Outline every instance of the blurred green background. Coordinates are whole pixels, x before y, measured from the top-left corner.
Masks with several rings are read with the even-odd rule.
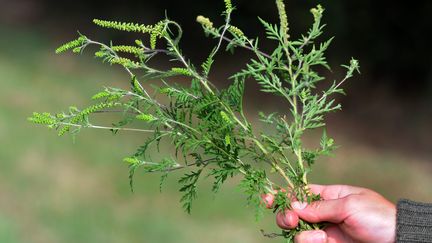
[[[180,12],[178,1],[126,1],[121,7],[106,1],[74,2],[74,6],[52,1],[0,1],[0,242],[164,242],[168,243],[195,242],[281,242],[263,238],[258,230],[277,231],[273,214],[269,213],[258,223],[254,222],[253,210],[248,207],[235,179],[228,182],[220,194],[208,194],[210,186],[204,180],[191,216],[181,211],[176,182],[177,175],[170,176],[161,194],[157,175],[136,174],[136,191],[133,195],[128,188],[127,167],[121,159],[133,152],[143,139],[136,134],[122,133],[115,136],[103,131],[86,130],[79,134],[75,143],[67,136],[59,138],[55,133],[27,122],[26,118],[34,111],[56,112],[67,109],[69,105],[87,105],[90,97],[104,86],[127,87],[127,76],[120,69],[101,64],[89,56],[54,55],[54,48],[74,35],[77,29],[103,40],[127,41],[129,37],[108,31],[102,32],[89,24],[94,17],[139,21],[150,23],[164,16],[164,8],[173,19],[185,25],[184,52],[193,60],[201,61],[210,49],[211,40],[206,39],[194,21],[194,16],[203,13],[216,19],[223,7],[222,1],[194,3],[190,1],[182,2],[189,8]],[[341,98],[345,110],[329,117],[329,132],[341,146],[333,157],[320,160],[311,176],[311,182],[327,184],[349,184],[367,187],[378,191],[394,202],[401,197],[432,202],[432,144],[430,140],[432,115],[431,46],[424,34],[431,26],[426,14],[431,5],[428,0],[409,7],[381,4],[365,1],[361,4],[334,1],[322,5],[329,10],[324,20],[329,24],[327,35],[338,37],[329,52],[329,61],[335,68],[330,77],[339,75],[337,64],[345,62],[352,56],[359,57],[363,72],[347,85],[348,96]],[[233,21],[252,35],[259,34],[255,16],[260,15],[275,22],[277,17],[272,0],[264,6],[258,1],[238,1],[238,17]],[[292,15],[291,28],[295,34],[304,30],[310,21],[307,11],[313,2],[288,1],[288,13]],[[274,100],[255,92],[252,84],[248,91],[248,108],[252,117],[258,110],[283,110],[282,106]],[[219,57],[230,59],[216,63],[215,79],[223,79],[241,65],[248,55],[240,51],[240,55]]]

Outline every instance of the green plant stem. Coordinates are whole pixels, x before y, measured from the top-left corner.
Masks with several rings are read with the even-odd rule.
[[[248,50],[254,51],[254,47],[250,47],[241,43],[239,43],[232,39],[228,37],[224,36],[223,36],[217,32],[213,31],[210,31],[213,35],[222,39],[228,42],[229,43],[234,42],[239,46]],[[259,50],[258,49],[259,54],[269,59],[272,59],[271,55],[268,54]]]
[[[71,123],[64,122],[60,122],[57,124],[62,125],[75,127],[84,128],[90,128],[107,130],[111,130],[128,131],[141,132],[150,133],[154,133],[157,131],[153,130],[139,129],[134,128],[116,127],[103,126],[93,125],[85,125],[87,126]]]

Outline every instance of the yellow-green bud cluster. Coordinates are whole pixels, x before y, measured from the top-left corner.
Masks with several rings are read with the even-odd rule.
[[[72,52],[75,53],[80,53],[82,49],[81,47],[77,47],[73,49]]]
[[[138,159],[135,157],[127,157],[122,160],[125,162],[131,164],[136,164],[140,163],[139,159]]]
[[[139,114],[141,115],[137,115],[136,118],[136,119],[148,122],[156,120],[156,119],[153,115],[149,114]]]
[[[226,11],[227,13],[231,13],[233,9],[233,7],[231,1],[232,0],[224,0],[225,4]]]
[[[137,68],[141,65],[138,62],[130,60],[130,59],[122,57],[114,57],[116,58],[112,58],[109,62],[112,64],[118,64],[123,66],[127,68]]]
[[[167,94],[171,92],[171,89],[168,87],[163,87],[165,88],[160,88],[159,91],[161,94]]]
[[[103,92],[100,92],[96,94],[91,97],[92,100],[100,99],[109,97],[110,95],[110,93],[106,91],[101,91]]]
[[[238,28],[238,27],[232,25],[228,27],[230,28],[227,30],[231,31],[229,32],[239,37],[244,37],[244,35],[243,31]]]
[[[186,76],[193,76],[189,70],[185,68],[183,68],[173,67],[171,70],[172,72]]]
[[[100,92],[92,96],[91,100],[103,99],[105,98],[106,100],[111,101],[117,100],[121,98],[122,96],[122,94],[116,93],[112,93],[105,90],[105,91]]]
[[[83,46],[87,40],[88,39],[84,36],[80,36],[79,38],[66,43],[56,49],[55,53],[57,54],[62,53],[68,50],[70,50],[72,49],[74,53],[80,52],[82,44]]]
[[[37,124],[48,125],[52,125],[56,123],[56,121],[52,116],[51,114],[46,112],[44,113],[40,113],[34,112],[32,116],[27,119],[32,122]]]
[[[152,25],[147,25],[134,23],[130,23],[114,21],[108,21],[104,20],[94,19],[93,22],[100,27],[109,28],[125,31],[130,32],[135,32],[150,33],[153,29]]]
[[[71,124],[77,124],[81,121],[82,121],[90,114],[103,109],[112,107],[120,104],[121,103],[111,102],[105,102],[97,104],[91,106],[84,109],[73,117],[69,122]],[[58,135],[61,136],[63,135],[70,130],[71,126],[72,125],[67,125],[65,126],[59,130]],[[77,110],[74,106],[69,109],[78,111]]]
[[[132,84],[134,88],[134,91],[141,95],[145,93],[144,92],[142,87],[137,78],[134,76],[132,79]]]
[[[227,114],[223,111],[220,111],[221,118],[223,119],[226,124],[231,124],[231,120]]]
[[[276,3],[279,15],[281,28],[283,34],[288,38],[288,19],[286,14],[285,5],[283,1],[284,0],[276,0]]]
[[[201,15],[197,16],[197,17],[196,21],[202,25],[202,26],[207,28],[210,29],[214,29],[213,24],[210,20],[210,19]]]
[[[313,8],[309,11],[313,14],[314,18],[315,21],[320,20],[324,11],[324,10],[321,5],[317,5],[317,7],[315,8]]]
[[[103,51],[102,50],[95,52],[95,57],[97,57],[101,58],[105,56],[107,54]]]
[[[227,146],[231,145],[231,138],[229,134],[226,134],[225,137],[225,145]]]
[[[82,117],[90,114],[95,112],[106,108],[110,108],[119,104],[119,103],[112,102],[108,102],[108,103],[103,102],[103,103],[96,104],[86,108],[80,112],[80,114],[76,116],[78,120],[71,120],[72,123],[77,121],[79,120],[78,117],[82,118]]]
[[[159,22],[155,25],[147,25],[134,23],[130,23],[113,21],[108,21],[104,20],[94,19],[93,22],[97,25],[106,28],[111,28],[123,31],[132,32],[150,33],[150,47],[154,50],[156,46],[156,42],[157,38],[161,38],[163,35],[163,30],[165,25],[165,21],[161,21]],[[142,42],[139,43],[142,45]]]
[[[113,51],[134,54],[138,55],[142,53],[142,48],[137,47],[133,46],[124,45],[120,45],[118,46],[112,46],[111,48]]]
[[[151,32],[150,39],[150,45],[151,49],[155,49],[156,47],[157,38],[161,38],[163,34],[163,29],[165,25],[166,24],[162,21],[161,21],[156,24]]]

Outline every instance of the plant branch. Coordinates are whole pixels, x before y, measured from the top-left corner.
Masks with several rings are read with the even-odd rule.
[[[97,129],[112,130],[127,131],[140,132],[149,133],[153,133],[156,131],[154,130],[139,129],[133,128],[115,127],[104,126],[92,125],[91,124],[87,125],[82,125],[71,123],[64,122],[60,122],[57,124],[62,125],[75,127],[84,128],[92,128]]]

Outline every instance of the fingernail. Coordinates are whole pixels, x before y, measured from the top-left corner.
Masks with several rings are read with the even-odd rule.
[[[286,210],[284,214],[282,219],[285,225],[289,228],[295,228],[298,224],[299,219],[298,218],[297,214],[294,213],[294,212]]]
[[[293,209],[302,210],[305,208],[306,208],[307,204],[308,203],[304,202],[295,201],[294,203],[293,201],[291,205]]]
[[[311,237],[313,240],[313,242],[326,242],[326,236],[325,232],[321,231],[314,231],[311,236]]]
[[[274,195],[268,193],[266,194],[261,195],[262,200],[263,200],[266,207],[266,208],[270,209],[273,208],[274,196]]]

